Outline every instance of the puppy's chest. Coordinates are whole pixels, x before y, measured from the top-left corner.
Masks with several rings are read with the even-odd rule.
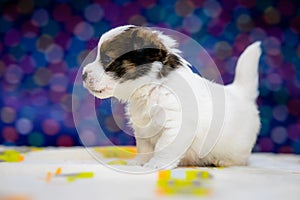
[[[176,104],[176,99],[162,88],[158,87],[159,88],[151,88],[147,89],[147,94],[143,93],[138,96],[134,96],[128,104],[126,109],[130,124],[135,131],[135,134],[146,135],[150,136],[158,133],[163,130],[167,120],[169,120],[169,114],[167,110],[169,109],[170,105],[174,107],[174,104]]]
[[[141,102],[139,102],[131,103],[127,105],[127,115],[129,119],[130,124],[134,127],[132,128],[139,127],[145,127],[151,120],[150,112],[151,110],[151,106],[145,101]]]

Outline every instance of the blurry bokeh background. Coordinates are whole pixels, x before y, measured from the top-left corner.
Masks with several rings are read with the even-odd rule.
[[[142,1],[74,0],[5,0],[0,0],[0,7],[0,128],[0,144],[9,145],[56,146],[81,145],[72,117],[72,86],[81,62],[89,52],[97,45],[97,41],[101,34],[116,26],[128,24],[163,27],[179,31],[190,36],[201,44],[211,55],[218,67],[225,83],[231,82],[233,78],[234,67],[238,57],[247,45],[257,40],[262,41],[263,53],[260,64],[260,96],[258,100],[262,119],[262,128],[254,151],[289,153],[300,153],[300,45],[299,41],[300,25],[300,1],[294,0],[280,0],[276,1],[268,0],[251,1],[247,0],[184,0],[162,1],[154,0]],[[134,144],[134,139],[121,131],[115,123],[111,113],[109,104],[105,101],[96,101],[101,110],[101,121],[109,138],[116,144]]]

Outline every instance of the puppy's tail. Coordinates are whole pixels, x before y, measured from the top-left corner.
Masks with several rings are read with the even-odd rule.
[[[235,73],[235,77],[233,82],[233,86],[234,85],[239,88],[243,91],[245,91],[244,94],[248,96],[252,99],[256,99],[258,95],[258,70],[259,60],[261,53],[261,42],[255,42],[246,48],[238,60]]]

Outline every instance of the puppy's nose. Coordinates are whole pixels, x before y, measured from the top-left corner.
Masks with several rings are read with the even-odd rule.
[[[85,71],[82,75],[83,82],[84,81],[85,81],[87,77],[87,73]]]

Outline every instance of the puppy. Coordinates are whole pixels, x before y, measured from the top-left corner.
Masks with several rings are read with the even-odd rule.
[[[240,57],[237,63],[234,81],[230,85],[223,86],[209,81],[192,72],[190,64],[181,57],[176,41],[163,33],[148,28],[129,25],[115,28],[102,35],[98,44],[96,60],[84,67],[82,77],[86,88],[95,96],[101,99],[114,97],[127,104],[126,111],[135,136],[138,154],[129,164],[138,165],[150,168],[173,168],[177,166],[221,166],[246,165],[260,128],[260,121],[256,101],[258,94],[258,64],[261,53],[260,42],[255,42],[246,49]]]

